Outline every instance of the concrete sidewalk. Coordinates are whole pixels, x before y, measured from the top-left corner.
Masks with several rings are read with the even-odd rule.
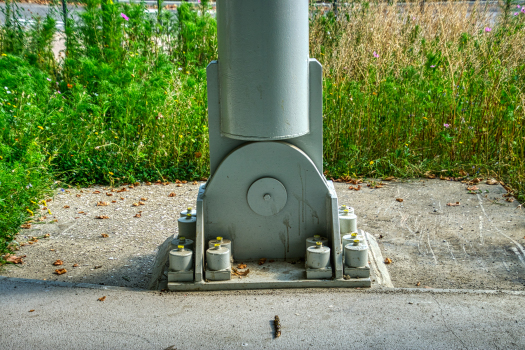
[[[525,292],[512,292],[381,289],[363,290],[274,290],[204,293],[168,293],[137,291],[115,287],[76,285],[62,282],[34,281],[1,277],[0,282],[0,311],[4,318],[0,339],[0,349],[180,349],[324,349],[372,348],[377,349],[525,349],[523,304],[525,300]],[[279,315],[282,328],[282,337],[274,339],[273,318]],[[105,301],[97,301],[105,295]]]

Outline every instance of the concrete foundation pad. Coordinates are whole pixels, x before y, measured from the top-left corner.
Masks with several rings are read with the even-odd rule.
[[[467,190],[468,184],[454,181],[414,179],[388,183],[382,188],[362,187],[360,191],[349,190],[349,184],[335,183],[339,203],[353,206],[358,219],[358,234],[366,233],[373,286],[402,288],[484,290],[492,289],[525,290],[525,248],[525,212],[518,201],[510,202],[507,192],[501,185],[476,184],[479,189],[474,195]],[[167,250],[163,242],[177,231],[178,213],[189,206],[195,207],[195,200],[199,185],[186,184],[178,188],[176,184],[147,186],[142,184],[112,197],[105,196],[113,189],[99,186],[57,192],[52,201],[46,204],[58,221],[35,222],[31,229],[22,229],[16,240],[23,245],[15,255],[26,255],[23,264],[1,266],[0,272],[3,276],[70,283],[137,288],[167,289]],[[148,198],[142,209],[142,218],[136,218],[137,209],[132,204],[142,197]],[[60,275],[53,274],[56,267],[52,265],[58,259],[62,260],[68,273]],[[47,234],[51,236],[31,245],[24,243],[33,237],[41,237]],[[107,206],[95,206],[100,201],[106,201],[114,197],[117,201]],[[250,275],[240,281],[250,280],[255,269],[250,265]],[[108,215],[110,219],[96,220],[97,215]],[[385,258],[391,259],[391,264],[385,264]],[[446,205],[461,202],[456,207]],[[108,234],[107,239],[100,236],[104,233]],[[273,265],[268,262],[261,267]]]

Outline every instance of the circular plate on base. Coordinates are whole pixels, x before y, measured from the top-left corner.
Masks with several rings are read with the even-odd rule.
[[[286,204],[287,200],[287,191],[283,184],[279,181],[273,178],[268,177],[266,178],[262,178],[254,182],[250,187],[247,194],[247,200],[251,209],[256,213],[263,216],[269,216],[274,215],[280,212]]]

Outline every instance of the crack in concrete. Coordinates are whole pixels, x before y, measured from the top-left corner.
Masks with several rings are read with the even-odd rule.
[[[443,310],[440,304],[435,297],[434,294],[431,293],[431,297],[433,298],[437,305],[440,310],[440,311],[444,326],[455,336],[462,345],[464,349],[468,349],[468,348],[458,335],[449,327],[443,314]]]

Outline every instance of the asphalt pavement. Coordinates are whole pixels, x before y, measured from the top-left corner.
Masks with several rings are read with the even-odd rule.
[[[0,312],[3,316],[3,323],[0,333],[0,349],[202,349],[342,349],[357,348],[382,349],[525,349],[525,337],[522,332],[525,325],[524,306],[525,294],[520,292],[385,289],[359,290],[319,289],[240,291],[236,292],[188,293],[151,292],[93,285],[75,285],[70,283],[15,279],[0,277]],[[274,315],[280,317],[281,337],[275,338]]]

